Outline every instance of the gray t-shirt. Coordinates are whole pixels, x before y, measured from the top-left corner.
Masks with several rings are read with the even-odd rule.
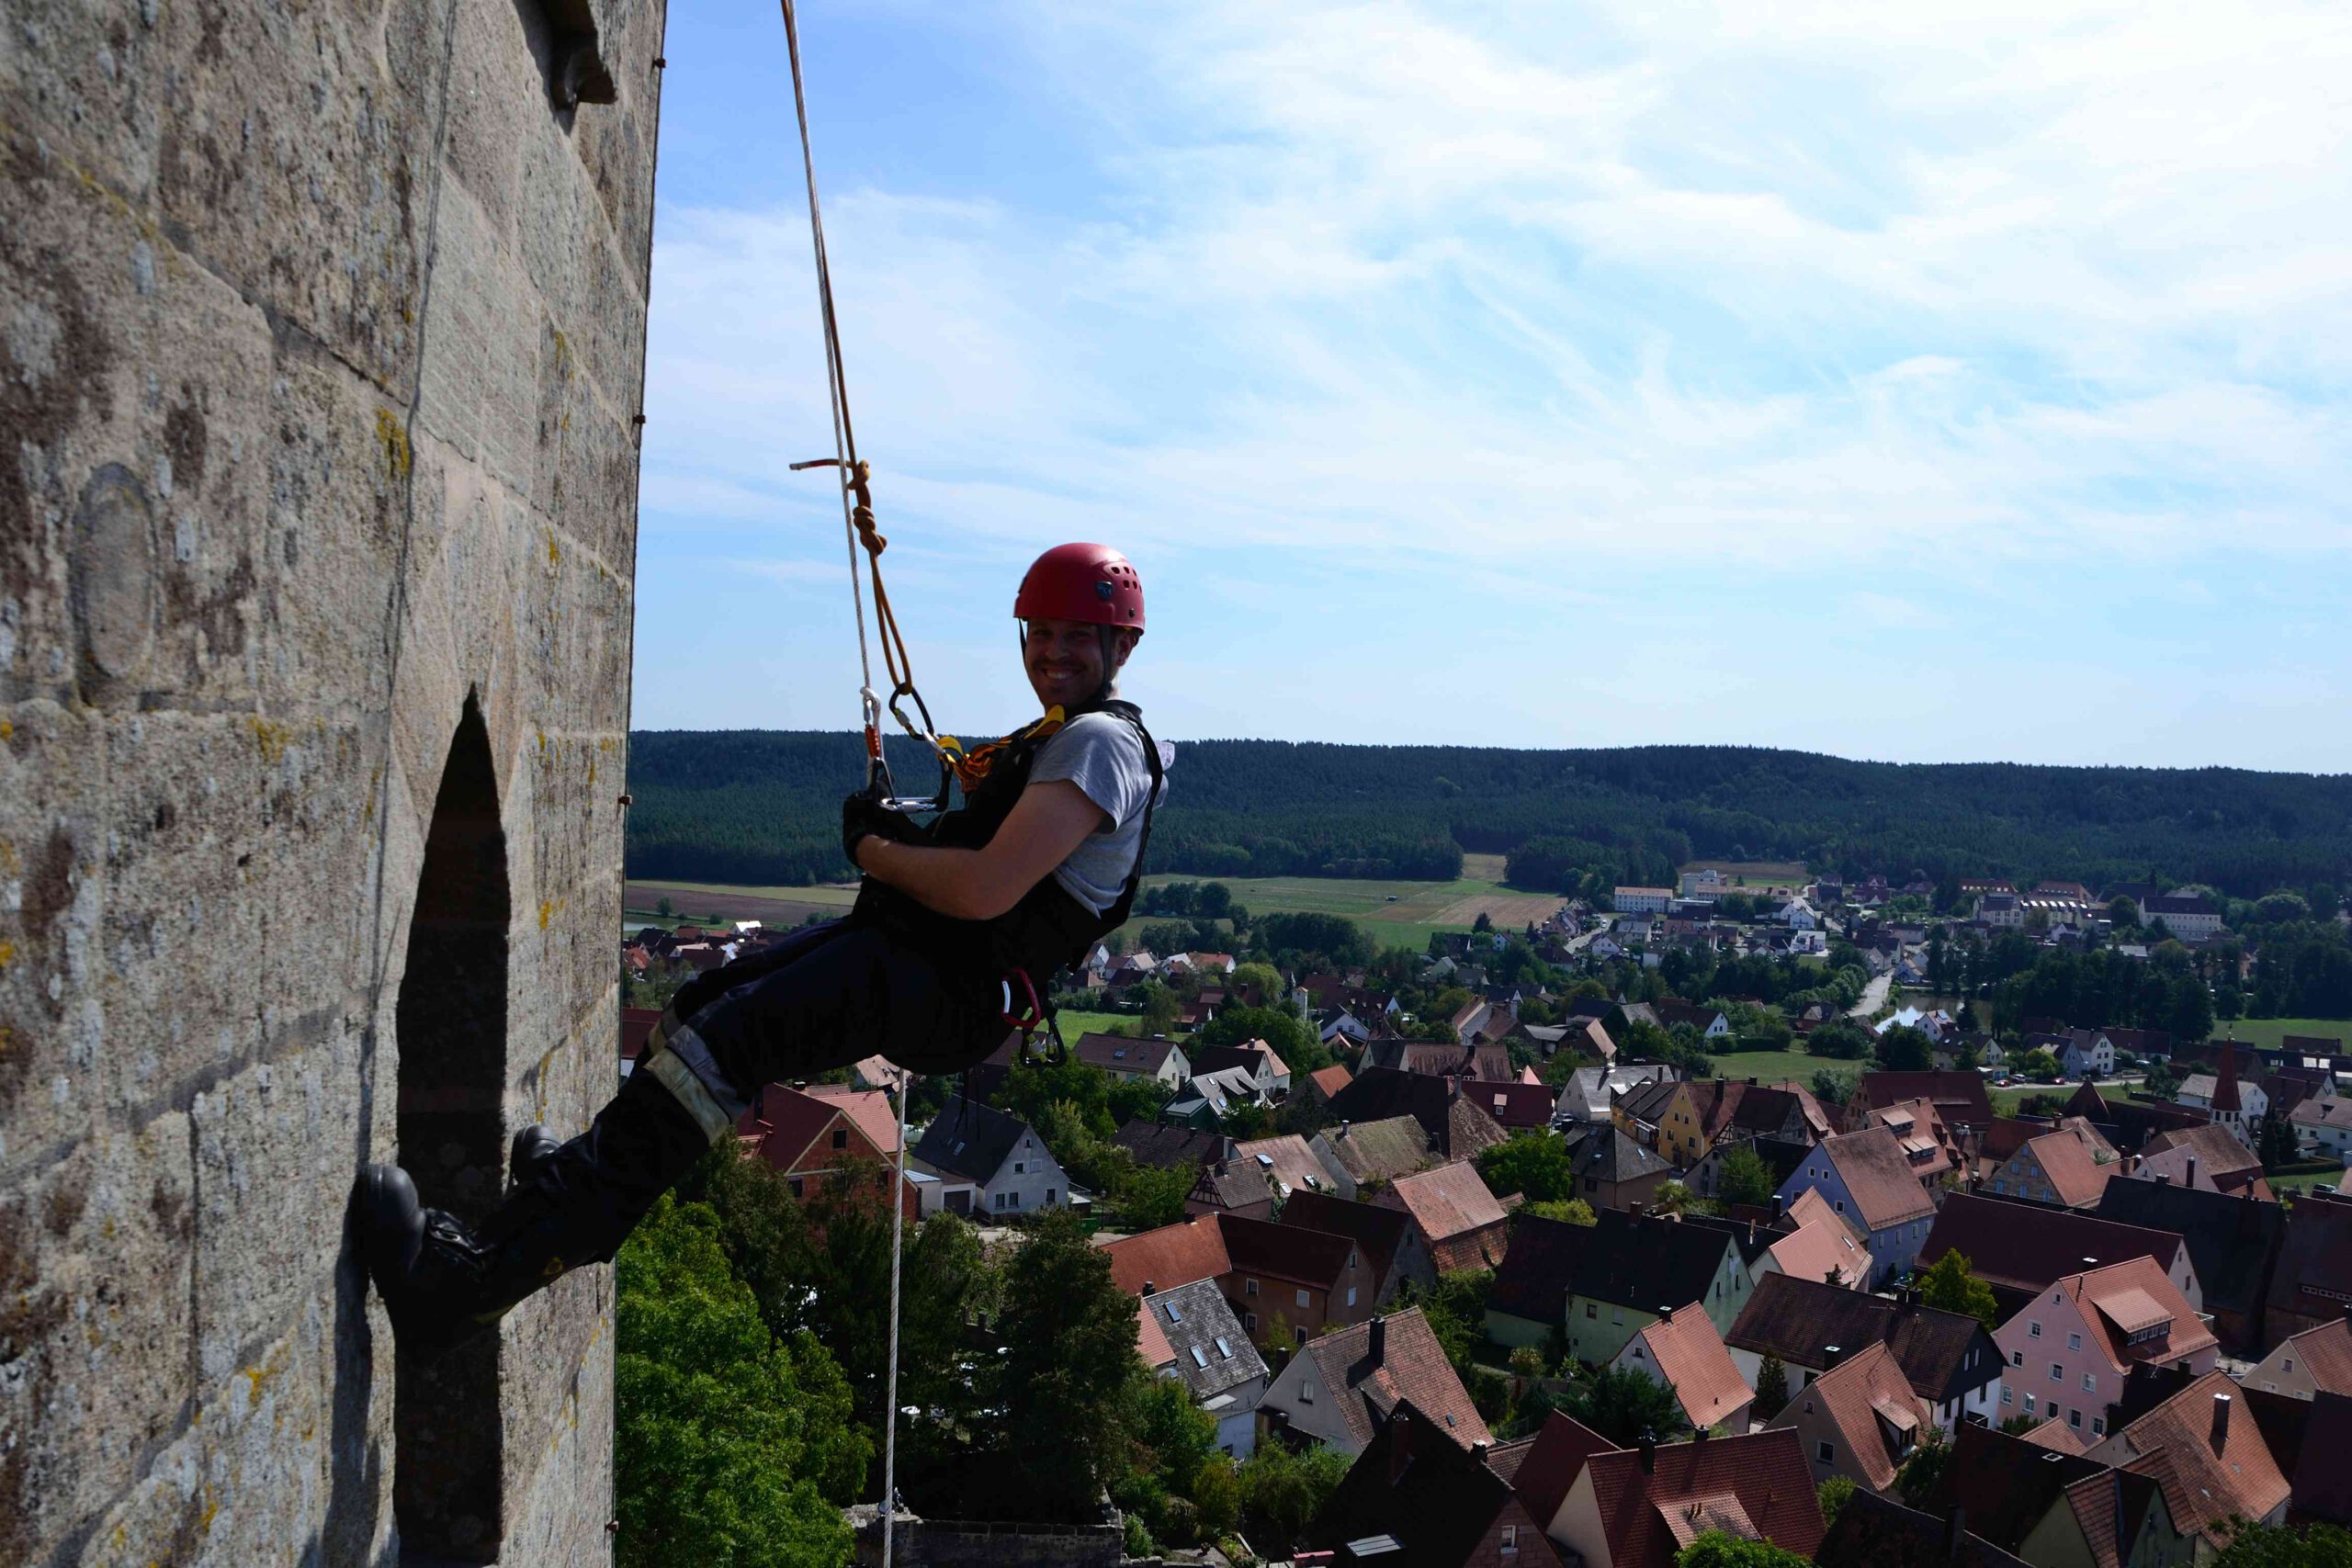
[[[1098,827],[1053,873],[1056,882],[1097,915],[1114,903],[1136,865],[1150,776],[1139,734],[1134,726],[1113,714],[1091,713],[1079,716],[1041,747],[1029,774],[1030,783],[1070,780],[1102,811],[1110,825]],[[1160,745],[1164,771],[1172,749]],[[1163,774],[1159,799],[1166,799],[1166,781]]]

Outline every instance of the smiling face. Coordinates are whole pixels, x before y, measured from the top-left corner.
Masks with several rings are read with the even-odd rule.
[[[1135,632],[1123,627],[1114,632],[1115,662],[1106,671],[1101,626],[1091,623],[1061,620],[1034,619],[1026,623],[1024,665],[1033,688],[1043,707],[1074,707],[1092,698],[1115,673],[1134,646]]]

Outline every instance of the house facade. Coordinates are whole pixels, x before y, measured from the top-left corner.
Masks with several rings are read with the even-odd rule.
[[[2144,1256],[2059,1280],[1996,1329],[1994,1337],[2008,1362],[2004,1377],[2002,1418],[2019,1414],[2040,1420],[2060,1418],[2083,1442],[2095,1442],[2107,1436],[2107,1406],[2119,1398],[2132,1366],[2181,1366],[2199,1375],[2212,1370],[2219,1354],[2218,1341],[2157,1263]]]
[[[1069,1179],[1046,1144],[1024,1121],[983,1103],[952,1098],[908,1156],[910,1166],[938,1179],[922,1191],[925,1213],[943,1210],[980,1219],[1025,1213],[1069,1203],[1071,1190]]]
[[[1882,1125],[1826,1139],[1783,1181],[1777,1196],[1789,1207],[1808,1190],[1820,1193],[1835,1213],[1849,1220],[1861,1232],[1872,1260],[1872,1287],[1910,1270],[1932,1223],[1937,1205],[1912,1173],[1911,1163],[1894,1132]]]

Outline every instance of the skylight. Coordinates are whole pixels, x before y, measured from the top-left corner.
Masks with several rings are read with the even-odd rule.
[[[1190,1348],[1191,1353],[1198,1369],[1205,1370],[1208,1364],[1206,1354],[1202,1348],[1196,1345]]]
[[[1170,1324],[1180,1324],[1182,1320],[1180,1305],[1175,1302],[1170,1301],[1163,1303],[1163,1310]]]
[[[1231,1347],[1227,1338],[1223,1336],[1217,1336],[1214,1340],[1221,1357],[1229,1359],[1233,1353]]]

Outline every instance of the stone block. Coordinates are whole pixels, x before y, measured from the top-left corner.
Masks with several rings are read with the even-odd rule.
[[[461,186],[442,192],[435,275],[424,317],[425,348],[418,422],[507,487],[527,495],[536,456],[539,324],[530,284],[483,209]]]
[[[356,6],[201,1],[158,7],[175,36],[172,68],[155,85],[168,100],[155,160],[153,215],[247,296],[269,299],[277,315],[389,393],[403,396],[413,381],[425,239],[434,223],[435,134],[449,12],[418,17],[430,64],[404,76],[386,55],[401,25]]]
[[[445,147],[448,176],[462,185],[479,205],[490,229],[504,242],[511,242],[521,168],[519,151],[529,138],[544,134],[552,111],[538,80],[520,17],[514,6],[471,5],[458,7]]]
[[[37,700],[0,709],[0,1179],[12,1187],[50,1166],[67,1145],[86,1134],[100,1101],[106,1020],[102,979],[105,899],[104,744],[98,716]]]
[[[190,1349],[188,1242],[193,1229],[191,1146],[187,1119],[168,1114],[136,1133],[110,1132],[82,1141],[54,1165],[0,1197],[0,1423],[20,1433],[37,1427],[47,1440],[12,1445],[0,1462],[0,1562],[32,1562],[137,1480],[148,1452],[187,1423],[194,1389]]]

